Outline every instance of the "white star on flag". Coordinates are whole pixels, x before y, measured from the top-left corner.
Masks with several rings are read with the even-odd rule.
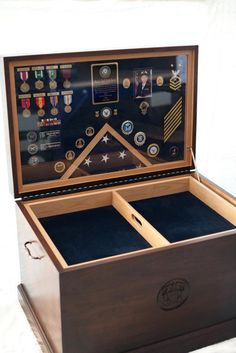
[[[121,151],[123,152],[119,152],[119,157],[117,158],[121,158],[124,159],[126,156],[125,150]]]
[[[84,165],[87,165],[89,167],[92,162],[90,158],[90,157],[86,159],[85,160]]]
[[[102,142],[105,142],[107,145],[107,142],[111,139],[109,139],[108,135],[106,135],[102,138]]]
[[[136,169],[142,168],[142,165],[140,164],[138,165],[136,165]]]
[[[108,157],[108,154],[104,155],[102,155],[102,159],[101,162],[105,161],[103,162],[107,163],[107,160],[111,158]]]

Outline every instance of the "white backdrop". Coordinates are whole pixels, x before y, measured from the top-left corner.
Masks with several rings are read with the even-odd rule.
[[[197,151],[197,162],[199,171],[236,196],[236,141],[235,137],[236,125],[235,95],[236,51],[236,0],[218,0],[154,1],[145,0],[141,1],[129,0],[117,1],[113,0],[105,1],[48,0],[34,1],[10,0],[4,1],[0,0],[0,56],[90,50],[199,44],[200,48],[199,64]],[[15,288],[19,281],[15,219],[13,198],[8,192],[7,160],[5,150],[6,142],[3,137],[3,117],[6,112],[6,104],[3,85],[0,103],[0,162],[1,230],[0,267],[0,353],[38,353],[39,349],[20,309],[17,303]],[[203,352],[236,352],[236,339],[225,344],[208,348]]]

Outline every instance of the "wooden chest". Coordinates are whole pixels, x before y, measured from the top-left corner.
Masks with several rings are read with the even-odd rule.
[[[204,177],[195,170],[196,93],[197,89],[197,47],[191,47],[157,48],[15,57],[5,58],[5,69],[14,189],[16,198],[21,276],[21,283],[18,288],[20,301],[43,351],[49,353],[184,353],[235,336],[236,328],[236,200]]]

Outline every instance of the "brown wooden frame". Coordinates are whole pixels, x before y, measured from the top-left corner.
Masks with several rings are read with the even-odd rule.
[[[102,51],[60,54],[40,55],[4,58],[8,109],[12,162],[15,196],[17,196],[42,190],[57,189],[61,187],[69,187],[77,184],[110,179],[159,171],[181,168],[188,168],[192,166],[192,159],[190,151],[190,147],[195,150],[196,111],[197,79],[197,66],[198,46],[185,46],[187,47],[153,48],[124,50]],[[16,66],[37,65],[44,63],[51,64],[58,60],[60,64],[71,62],[76,62],[123,59],[127,58],[171,56],[180,55],[188,55],[188,81],[186,93],[186,105],[185,109],[186,113],[185,130],[185,151],[184,160],[173,162],[169,162],[158,165],[146,166],[137,170],[123,171],[78,177],[64,180],[64,179],[28,184],[23,184],[22,177],[22,168],[20,158],[18,126],[18,120],[15,102],[16,97],[15,92],[15,86],[14,69]]]

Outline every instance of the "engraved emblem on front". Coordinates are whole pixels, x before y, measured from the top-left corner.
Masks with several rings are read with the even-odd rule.
[[[166,310],[172,310],[177,308],[184,304],[188,298],[190,293],[190,286],[188,282],[184,279],[173,279],[164,284],[162,288],[160,290],[158,294],[157,301],[161,309]]]

